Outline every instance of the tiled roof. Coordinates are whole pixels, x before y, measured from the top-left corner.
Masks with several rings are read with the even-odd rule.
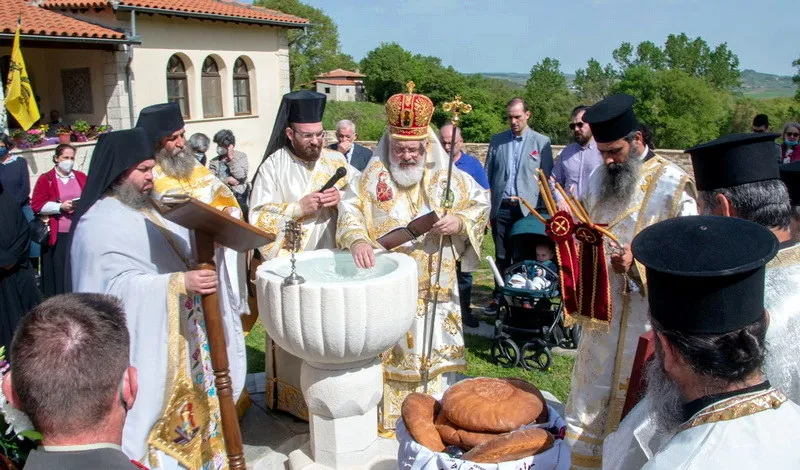
[[[341,85],[356,85],[356,82],[352,80],[340,79],[320,79],[316,80],[317,83],[321,83],[340,86]]]
[[[329,72],[319,75],[318,78],[331,78],[338,77],[336,78],[349,77],[366,77],[366,75],[356,72],[349,71],[341,69],[336,69]]]
[[[179,13],[203,15],[209,15],[239,19],[252,20],[258,22],[272,22],[303,25],[311,23],[307,19],[260,7],[240,3],[230,0],[120,0],[116,3],[118,8],[126,9],[131,8],[143,8],[153,10],[161,10],[167,13]],[[42,7],[52,9],[87,8],[98,8],[107,6],[111,4],[111,0],[44,0]]]
[[[119,32],[37,7],[28,0],[1,0],[4,4],[0,11],[0,33],[15,33],[17,26],[17,18],[21,16],[22,34],[39,36],[97,38],[123,40],[125,35]]]

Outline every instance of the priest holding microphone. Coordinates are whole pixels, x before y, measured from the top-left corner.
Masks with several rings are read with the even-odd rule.
[[[347,161],[341,153],[326,148],[322,121],[326,100],[325,95],[303,90],[284,95],[278,113],[270,140],[262,162],[254,179],[250,205],[250,223],[276,237],[274,242],[261,248],[262,259],[268,260],[288,253],[284,229],[286,222],[292,220],[302,224],[300,251],[336,248],[337,206],[341,198],[341,190],[348,188]],[[267,405],[290,413],[302,419],[308,419],[308,412],[300,387],[300,368],[302,360],[287,353],[267,338],[266,352],[267,386]]]

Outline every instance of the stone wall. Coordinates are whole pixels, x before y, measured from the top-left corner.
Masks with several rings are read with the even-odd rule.
[[[655,152],[660,156],[671,161],[679,166],[691,176],[693,173],[690,157],[681,150],[665,149],[660,149]],[[488,143],[464,143],[462,149],[464,152],[476,156],[482,163],[485,162],[486,155],[488,151]],[[360,144],[373,150],[378,143],[374,141],[361,141]],[[557,155],[564,147],[563,145],[553,145],[553,152]],[[330,142],[335,142],[335,138]]]

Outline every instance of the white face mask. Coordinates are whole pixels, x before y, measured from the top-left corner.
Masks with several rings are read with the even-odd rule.
[[[217,148],[217,152],[219,156],[227,155],[228,153],[228,149],[224,147],[218,146]]]
[[[58,163],[58,167],[65,173],[68,174],[72,171],[74,164],[74,160],[65,160]]]

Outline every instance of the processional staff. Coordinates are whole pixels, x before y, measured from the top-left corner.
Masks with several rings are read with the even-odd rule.
[[[427,394],[428,386],[434,327],[439,295],[441,288],[440,283],[443,253],[444,249],[444,235],[439,235],[439,244],[437,265],[435,279],[432,289],[433,295],[432,307],[426,314],[423,333],[423,356],[421,361],[423,385],[423,392]],[[466,114],[472,112],[472,106],[461,101],[461,97],[456,95],[453,101],[442,103],[442,110],[453,114],[451,121],[453,128],[450,145],[446,187],[442,197],[441,206],[444,208],[444,217],[452,207],[455,198],[451,196],[451,186],[452,172],[455,155],[454,150],[462,113]],[[414,88],[413,82],[409,82],[410,90]]]

